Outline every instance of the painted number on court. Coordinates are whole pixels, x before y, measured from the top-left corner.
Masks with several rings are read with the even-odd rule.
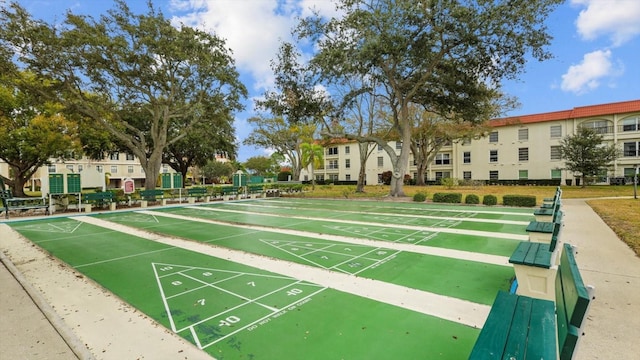
[[[289,296],[295,296],[301,294],[303,291],[299,289],[295,288],[292,289],[287,292],[288,297]]]
[[[198,303],[200,305],[204,306],[205,304],[205,299],[203,298],[204,299],[200,299],[195,302]]]
[[[235,316],[230,316],[225,319],[221,320],[220,321],[219,326],[231,326],[231,325],[239,322],[240,320],[240,318]]]
[[[159,269],[162,271],[168,271],[174,268],[170,266],[166,266]]]
[[[247,285],[254,287],[255,287],[255,282],[251,281],[252,282],[248,282]]]

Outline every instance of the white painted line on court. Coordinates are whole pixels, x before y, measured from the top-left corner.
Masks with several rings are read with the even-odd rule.
[[[443,248],[393,242],[381,240],[373,240],[326,234],[321,234],[303,231],[280,228],[275,228],[253,225],[233,224],[207,219],[189,217],[176,214],[162,212],[140,211],[141,213],[152,214],[182,220],[243,228],[259,231],[278,233],[282,233],[290,235],[316,238],[360,245],[364,245],[378,248],[378,247],[416,253],[450,258],[460,260],[465,260],[503,266],[512,266],[508,261],[508,257]],[[411,228],[408,226],[403,226],[403,228]]]
[[[530,221],[517,221],[511,220],[489,219],[462,217],[450,217],[436,216],[413,214],[387,213],[371,212],[367,211],[367,216],[387,216],[391,217],[418,218],[441,220],[450,220],[483,223],[489,223],[513,225],[520,225],[524,226],[529,225]],[[300,210],[299,208],[291,207],[272,206],[268,205],[260,204],[234,203],[226,203],[225,205],[254,207],[275,208],[281,209],[286,208],[293,210]],[[332,210],[323,210],[326,211],[330,211],[338,213],[355,214],[362,214],[362,211],[353,211],[334,209]],[[305,210],[312,210],[310,209],[302,209]]]
[[[489,313],[490,306],[410,288],[377,280],[364,278],[286,261],[274,259],[241,251],[218,247],[198,242],[161,236],[142,230],[92,217],[82,217],[82,221],[139,237],[169,245],[193,251],[260,269],[288,276],[348,293],[451,321],[478,328],[482,327]]]
[[[378,223],[350,220],[335,219],[308,217],[290,215],[286,215],[262,213],[255,213],[247,211],[224,209],[209,207],[191,207],[199,210],[225,212],[243,214],[248,214],[262,216],[267,216],[292,219],[299,219],[350,224],[391,228],[406,229],[421,231],[426,231],[476,236],[498,238],[509,239],[523,241],[528,241],[529,237],[528,235],[513,234],[474,230],[467,230],[442,227],[437,227],[419,226],[404,224]],[[164,213],[153,213],[156,214],[166,214]]]

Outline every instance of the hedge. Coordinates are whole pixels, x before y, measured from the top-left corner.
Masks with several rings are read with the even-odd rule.
[[[497,197],[494,195],[485,195],[483,198],[483,204],[486,205],[490,206],[497,205]]]
[[[503,204],[506,206],[531,207],[536,206],[536,197],[528,195],[503,195]]]
[[[462,201],[462,194],[460,193],[434,193],[433,198],[433,202],[438,203],[461,203]]]
[[[468,194],[465,198],[465,204],[479,204],[480,200],[479,201],[479,196],[474,194]]]
[[[423,193],[419,192],[415,194],[414,193],[413,200],[415,202],[422,202],[426,201],[427,195]]]

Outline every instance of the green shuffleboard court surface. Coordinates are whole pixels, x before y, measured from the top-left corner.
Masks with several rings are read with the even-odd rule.
[[[90,216],[48,218],[7,223],[16,231],[54,256],[217,359],[467,359],[480,330],[460,320],[403,306],[403,298],[416,291],[487,310],[499,290],[507,290],[515,273],[506,260],[525,235],[526,223],[532,219],[530,209],[442,206],[351,201],[274,199],[148,209],[103,213]],[[182,239],[212,249],[229,249],[239,254],[256,254],[272,261],[333,273],[359,281],[378,281],[392,286],[399,300],[395,305],[351,290],[338,291],[317,278],[313,282],[300,275],[279,273],[272,269],[182,248],[175,239]]]

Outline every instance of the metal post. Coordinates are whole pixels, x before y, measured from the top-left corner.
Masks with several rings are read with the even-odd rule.
[[[634,189],[634,199],[637,199],[637,187],[639,178],[638,173],[639,172],[638,170],[640,165],[637,164],[635,167],[634,178],[633,177]]]

